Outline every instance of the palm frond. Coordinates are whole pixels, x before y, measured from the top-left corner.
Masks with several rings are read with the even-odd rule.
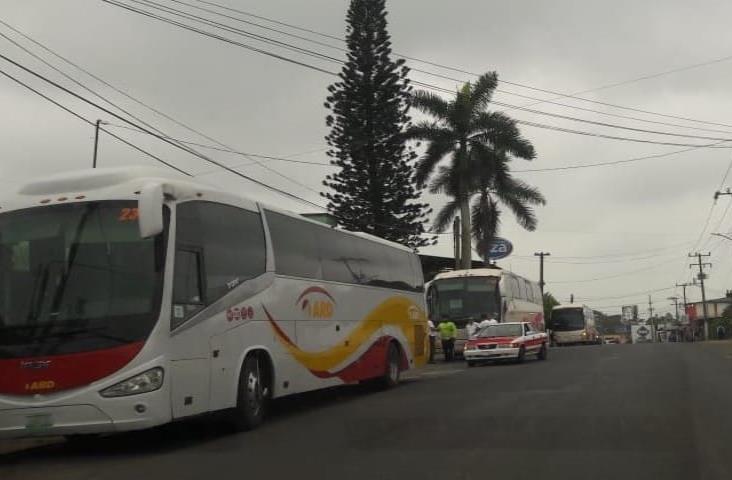
[[[424,187],[428,179],[435,169],[438,163],[446,156],[452,152],[454,152],[455,144],[448,132],[435,136],[430,142],[424,154],[417,163],[415,170],[415,181],[420,188]]]
[[[438,213],[433,223],[433,231],[440,233],[445,231],[459,211],[459,202],[453,199],[443,206]]]
[[[440,120],[446,120],[450,117],[451,103],[439,96],[433,93],[421,90],[417,90],[412,96],[410,102],[411,105],[424,113],[432,116]]]
[[[486,109],[492,98],[493,93],[497,85],[497,72],[489,72],[480,76],[474,84],[472,91],[473,114],[477,114],[484,111]]]
[[[528,160],[535,158],[536,154],[533,146],[530,141],[522,137],[515,121],[509,117],[499,112],[483,112],[477,116],[474,122],[475,127],[480,132],[470,138],[490,145],[497,150],[504,150],[513,156]]]

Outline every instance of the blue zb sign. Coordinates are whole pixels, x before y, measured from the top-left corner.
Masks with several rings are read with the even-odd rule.
[[[488,250],[487,254],[487,258],[493,260],[497,260],[502,259],[507,257],[511,254],[513,250],[513,246],[511,242],[505,239],[498,237],[496,237],[491,244]]]

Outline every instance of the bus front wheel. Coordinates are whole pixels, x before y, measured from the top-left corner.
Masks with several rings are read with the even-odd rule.
[[[259,426],[263,421],[270,392],[266,361],[261,355],[250,355],[245,359],[240,376],[238,391],[237,405],[232,413],[232,423],[236,431],[244,431],[251,430]]]

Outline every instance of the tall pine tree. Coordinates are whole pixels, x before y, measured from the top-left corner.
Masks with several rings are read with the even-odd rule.
[[[340,80],[330,86],[325,106],[333,112],[325,119],[332,132],[326,137],[332,164],[340,170],[326,178],[323,184],[331,190],[322,194],[328,201],[328,208],[342,226],[352,230],[365,232],[415,248],[429,244],[434,241],[424,237],[426,223],[430,210],[426,204],[419,202],[420,192],[415,186],[413,164],[417,156],[406,144],[401,132],[411,123],[408,113],[411,88],[407,76],[409,71],[402,59],[392,61],[390,36],[387,31],[385,0],[352,0],[347,15],[348,60],[339,75]]]

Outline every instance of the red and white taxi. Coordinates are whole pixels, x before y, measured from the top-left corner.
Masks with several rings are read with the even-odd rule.
[[[475,336],[471,337],[466,344],[463,354],[468,366],[474,366],[477,362],[502,359],[513,359],[519,362],[523,361],[527,355],[536,354],[539,360],[545,360],[547,357],[549,338],[545,332],[536,331],[530,323],[524,322],[507,322],[489,325],[477,332]]]

